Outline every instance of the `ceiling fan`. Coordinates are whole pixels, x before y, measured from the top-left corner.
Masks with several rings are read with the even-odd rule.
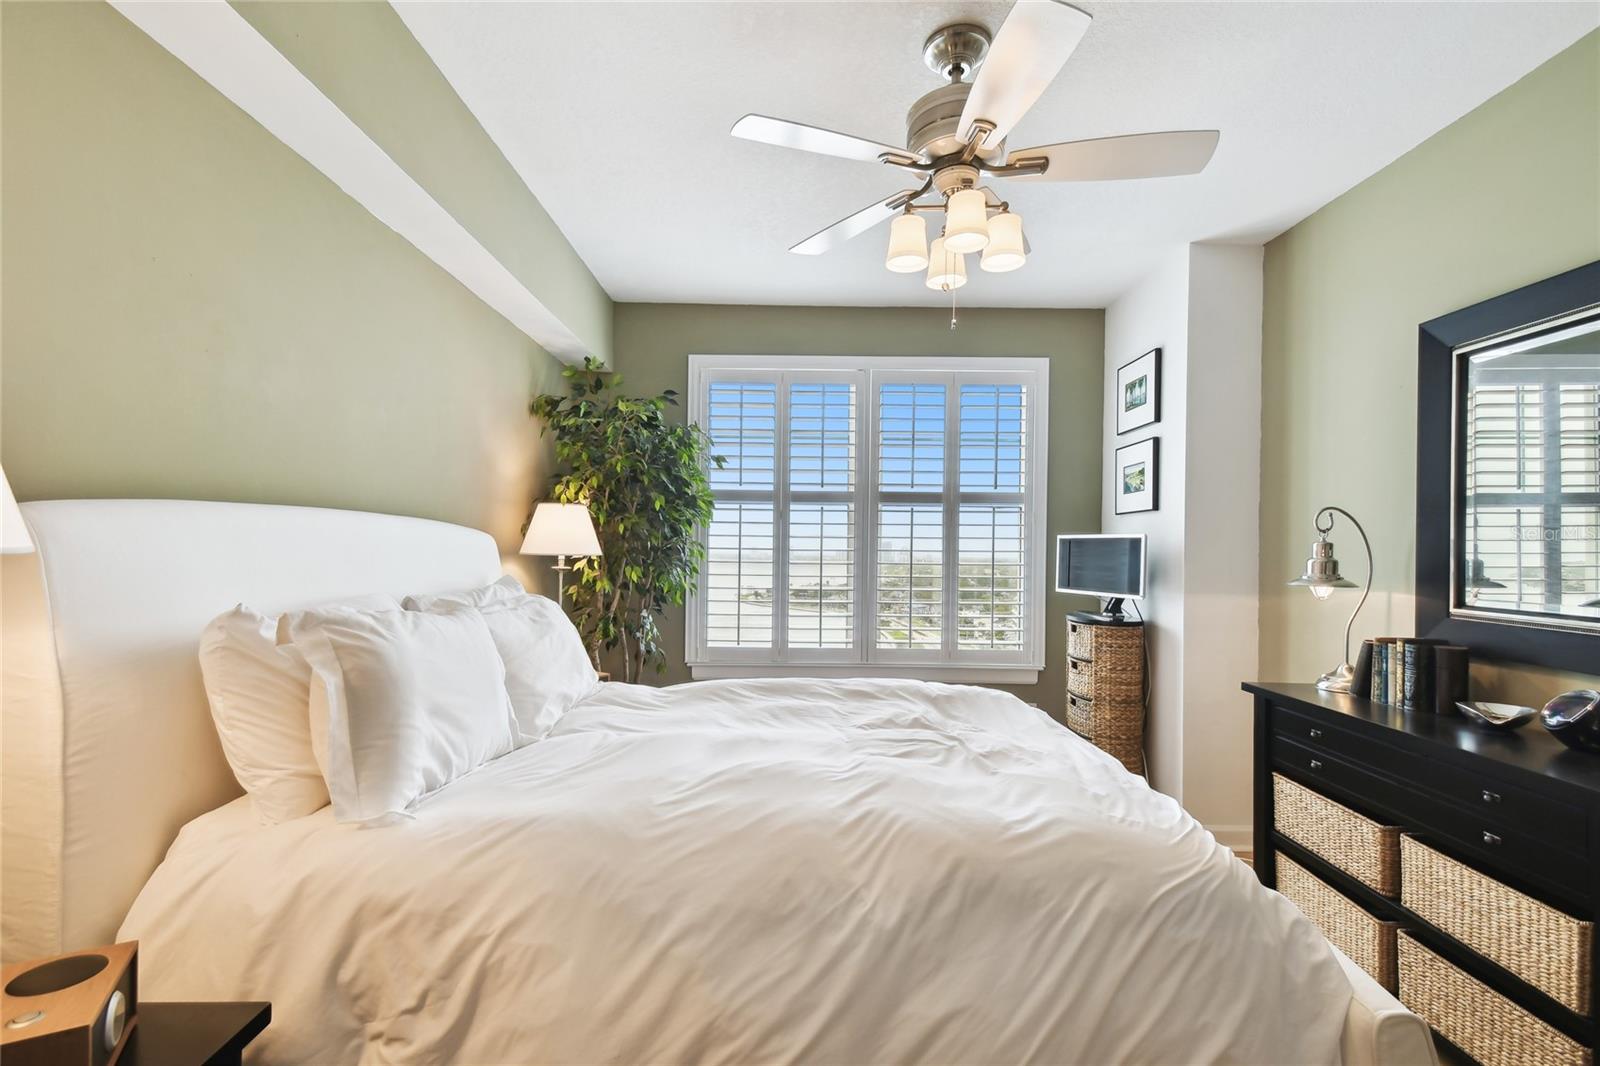
[[[1029,251],[1018,214],[984,180],[989,178],[1041,182],[1099,181],[1186,175],[1201,172],[1212,156],[1220,135],[1214,130],[1159,132],[1065,142],[1007,151],[1006,137],[1055,77],[1087,31],[1092,16],[1060,0],[1018,0],[993,39],[985,27],[965,22],[940,27],[923,44],[924,63],[949,83],[922,96],[909,108],[905,148],[801,123],[754,114],[738,119],[730,133],[748,140],[895,167],[913,173],[921,184],[896,192],[822,230],[789,249],[796,254],[821,255],[893,217],[886,267],[901,274],[926,270],[928,287],[948,291],[966,283],[965,254],[982,252],[980,267],[992,273],[1021,268]],[[944,213],[943,233],[928,246],[924,215]]]

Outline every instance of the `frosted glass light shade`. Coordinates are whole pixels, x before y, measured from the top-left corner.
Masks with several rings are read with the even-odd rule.
[[[975,189],[964,189],[952,194],[947,200],[946,213],[945,239],[950,250],[959,254],[978,252],[985,248],[990,239],[987,218],[987,199],[983,193]]]
[[[7,554],[30,553],[34,551],[34,546],[16,501],[2,470],[0,470],[0,515],[0,553]]]
[[[522,554],[549,556],[597,556],[603,554],[588,510],[585,505],[542,502],[537,504],[521,550]]]
[[[931,289],[946,291],[958,288],[965,284],[967,279],[963,256],[950,250],[945,237],[941,237],[934,240],[929,252],[929,260],[926,284]]]
[[[980,266],[986,272],[1007,272],[1020,268],[1026,262],[1021,216],[1008,212],[1003,212],[992,217],[988,223],[989,242],[982,255]]]
[[[926,234],[926,221],[922,216],[914,213],[903,213],[894,219],[891,228],[885,266],[889,271],[900,273],[913,273],[924,269],[928,264],[928,250]]]

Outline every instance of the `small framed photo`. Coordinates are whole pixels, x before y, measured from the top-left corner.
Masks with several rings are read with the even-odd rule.
[[[1113,472],[1115,499],[1115,512],[1117,515],[1158,510],[1158,438],[1151,438],[1115,449]]]
[[[1155,348],[1124,365],[1117,370],[1117,434],[1123,434],[1159,422],[1159,369],[1161,349]]]

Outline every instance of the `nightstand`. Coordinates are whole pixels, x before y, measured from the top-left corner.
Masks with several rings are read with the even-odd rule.
[[[121,1066],[235,1066],[240,1063],[243,1050],[271,1022],[271,1004],[266,1002],[140,1002],[137,1013],[138,1020],[118,1061]]]

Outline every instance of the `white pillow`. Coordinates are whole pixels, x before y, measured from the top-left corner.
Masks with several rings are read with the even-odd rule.
[[[427,612],[475,611],[483,618],[505,665],[507,687],[524,741],[541,740],[576,702],[591,694],[601,684],[575,627],[555,601],[526,593],[514,577],[507,576],[488,586],[449,594],[407,597],[403,602],[406,609]]]
[[[293,820],[328,805],[330,797],[312,747],[308,705],[311,670],[298,656],[285,655],[277,646],[278,619],[241,604],[210,621],[199,641],[199,660],[210,707],[223,751],[240,785],[248,792],[260,820],[270,824]],[[336,605],[357,609],[401,609],[398,599],[386,596],[367,596]]]
[[[513,748],[517,740],[516,722],[505,687],[505,670],[483,619],[473,612],[438,614],[415,612],[305,612],[286,617],[287,636],[309,665],[326,696],[326,781],[337,822],[362,822],[402,813],[419,799]]]

